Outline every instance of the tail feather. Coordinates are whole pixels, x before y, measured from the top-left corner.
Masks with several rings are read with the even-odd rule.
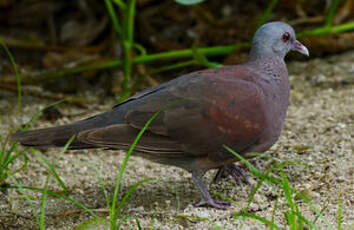
[[[79,128],[76,128],[70,125],[65,125],[67,126],[62,126],[42,129],[24,132],[20,131],[17,132],[11,136],[12,139],[21,143],[22,145],[30,147],[62,147],[66,145],[66,144],[72,136],[77,135],[80,130]],[[70,145],[68,149],[74,149],[91,148],[95,146],[83,143],[75,139]]]
[[[19,131],[12,135],[12,139],[18,141],[24,146],[41,147],[63,147],[69,140],[73,135],[77,136],[81,131],[87,130],[94,129],[119,123],[123,121],[124,117],[124,113],[117,110],[110,110],[110,111],[79,121],[66,125],[54,127],[23,132]],[[73,142],[70,144],[69,149],[95,148],[96,146],[92,144],[81,142],[75,138]]]

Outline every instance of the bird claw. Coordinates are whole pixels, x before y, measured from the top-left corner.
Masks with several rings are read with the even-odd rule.
[[[217,183],[222,179],[228,175],[231,175],[239,186],[242,186],[242,183],[240,178],[243,178],[246,183],[251,184],[252,182],[243,169],[238,166],[234,164],[230,164],[232,165],[227,165],[220,167],[212,182],[213,184],[216,183]]]
[[[216,201],[212,199],[207,201],[203,199],[202,199],[197,203],[193,204],[194,207],[211,207],[219,209],[226,209],[230,207],[231,206],[231,202],[225,201],[224,200]]]

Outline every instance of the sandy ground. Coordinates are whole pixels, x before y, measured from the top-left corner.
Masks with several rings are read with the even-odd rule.
[[[343,54],[304,62],[293,62],[288,65],[292,85],[291,102],[288,112],[288,118],[279,142],[268,153],[279,161],[296,160],[307,163],[308,167],[299,165],[287,166],[285,170],[291,186],[304,193],[318,209],[324,208],[324,218],[336,229],[336,225],[339,199],[343,202],[343,229],[354,229],[354,162],[353,157],[354,83],[354,51]],[[124,209],[123,214],[129,214],[138,219],[143,229],[210,229],[214,226],[206,221],[178,218],[180,216],[195,216],[206,217],[220,226],[230,229],[264,229],[264,225],[254,220],[234,220],[231,216],[246,206],[248,197],[252,190],[252,185],[239,186],[230,178],[211,186],[211,190],[226,195],[235,201],[236,205],[228,210],[217,210],[209,208],[194,208],[191,204],[199,199],[199,193],[192,183],[190,174],[178,168],[156,164],[133,156],[129,162],[121,192],[126,192],[130,186],[143,179],[151,177],[156,180],[141,185],[132,196]],[[72,193],[71,197],[91,208],[99,210],[98,214],[103,217],[107,217],[106,204],[103,192],[93,171],[88,167],[87,159],[97,168],[112,196],[116,178],[124,157],[122,152],[112,151],[90,150],[88,151],[71,151],[58,162],[57,171]],[[7,195],[0,192],[0,229],[34,229],[38,228],[29,207],[18,191],[9,191]],[[20,118],[15,115],[15,95],[0,91],[0,112],[5,115],[0,117],[0,136],[5,138],[13,127],[25,121],[40,108],[51,102],[25,96],[23,107],[24,115]],[[46,211],[46,229],[72,229],[83,221],[90,219],[88,214],[70,203],[59,199],[48,199]],[[22,185],[42,187],[48,174],[45,168],[34,155],[30,155],[30,160],[27,168],[15,176]],[[268,186],[263,186],[256,196],[250,210],[255,214],[270,219],[275,205],[274,194]],[[31,128],[43,127],[67,123],[88,116],[92,113],[88,113],[83,116],[65,117],[55,122],[48,122],[38,119]],[[278,201],[278,210],[275,217],[276,223],[285,228],[284,211],[288,209],[284,197]],[[297,200],[302,214],[311,221],[316,217],[309,207],[301,201]],[[252,162],[262,171],[271,167],[271,160],[259,159]],[[86,111],[68,106],[60,106],[64,114],[75,114]],[[53,162],[59,153],[58,149],[42,151],[47,158]],[[137,229],[135,219],[131,217],[122,229]],[[94,109],[96,113],[109,109],[110,104]],[[49,189],[61,189],[53,179]],[[318,219],[316,223],[321,229],[326,229],[326,225]],[[215,172],[211,172],[204,179],[210,182]],[[35,207],[39,209],[40,200],[34,200]],[[21,164],[19,160],[11,167],[16,168]],[[176,197],[177,193],[180,200],[180,209]]]

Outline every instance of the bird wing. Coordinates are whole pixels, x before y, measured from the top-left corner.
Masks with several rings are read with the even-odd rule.
[[[239,70],[234,72],[222,67],[218,69],[207,70],[185,75],[159,87],[130,98],[113,109],[119,111],[124,114],[124,124],[117,124],[81,132],[78,137],[80,141],[94,145],[118,148],[129,145],[146,123],[157,111],[162,110],[159,114],[150,124],[138,143],[136,149],[140,151],[168,156],[184,155],[193,156],[204,156],[211,152],[220,151],[224,143],[240,150],[255,142],[261,134],[265,124],[264,109],[264,96],[261,89],[251,81],[243,79],[248,72]]]

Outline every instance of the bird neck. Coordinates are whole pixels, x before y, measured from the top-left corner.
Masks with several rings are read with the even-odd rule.
[[[252,43],[252,45],[251,50],[249,55],[248,60],[252,62],[255,61],[265,60],[270,59],[275,59],[284,60],[285,55],[279,52],[275,52],[272,47],[256,40]]]
[[[285,68],[286,70],[286,65],[284,59],[279,57],[273,56],[256,56],[250,55],[248,60],[248,64],[250,65],[254,65],[261,69],[261,70],[266,69],[280,68],[281,69]]]
[[[252,59],[248,61],[248,65],[253,67],[256,68],[258,73],[257,78],[261,78],[261,81],[266,81],[264,82],[268,83],[271,81],[275,83],[274,86],[279,85],[285,86],[288,85],[288,74],[285,62],[284,60],[280,58],[273,57],[271,58],[264,58]]]

